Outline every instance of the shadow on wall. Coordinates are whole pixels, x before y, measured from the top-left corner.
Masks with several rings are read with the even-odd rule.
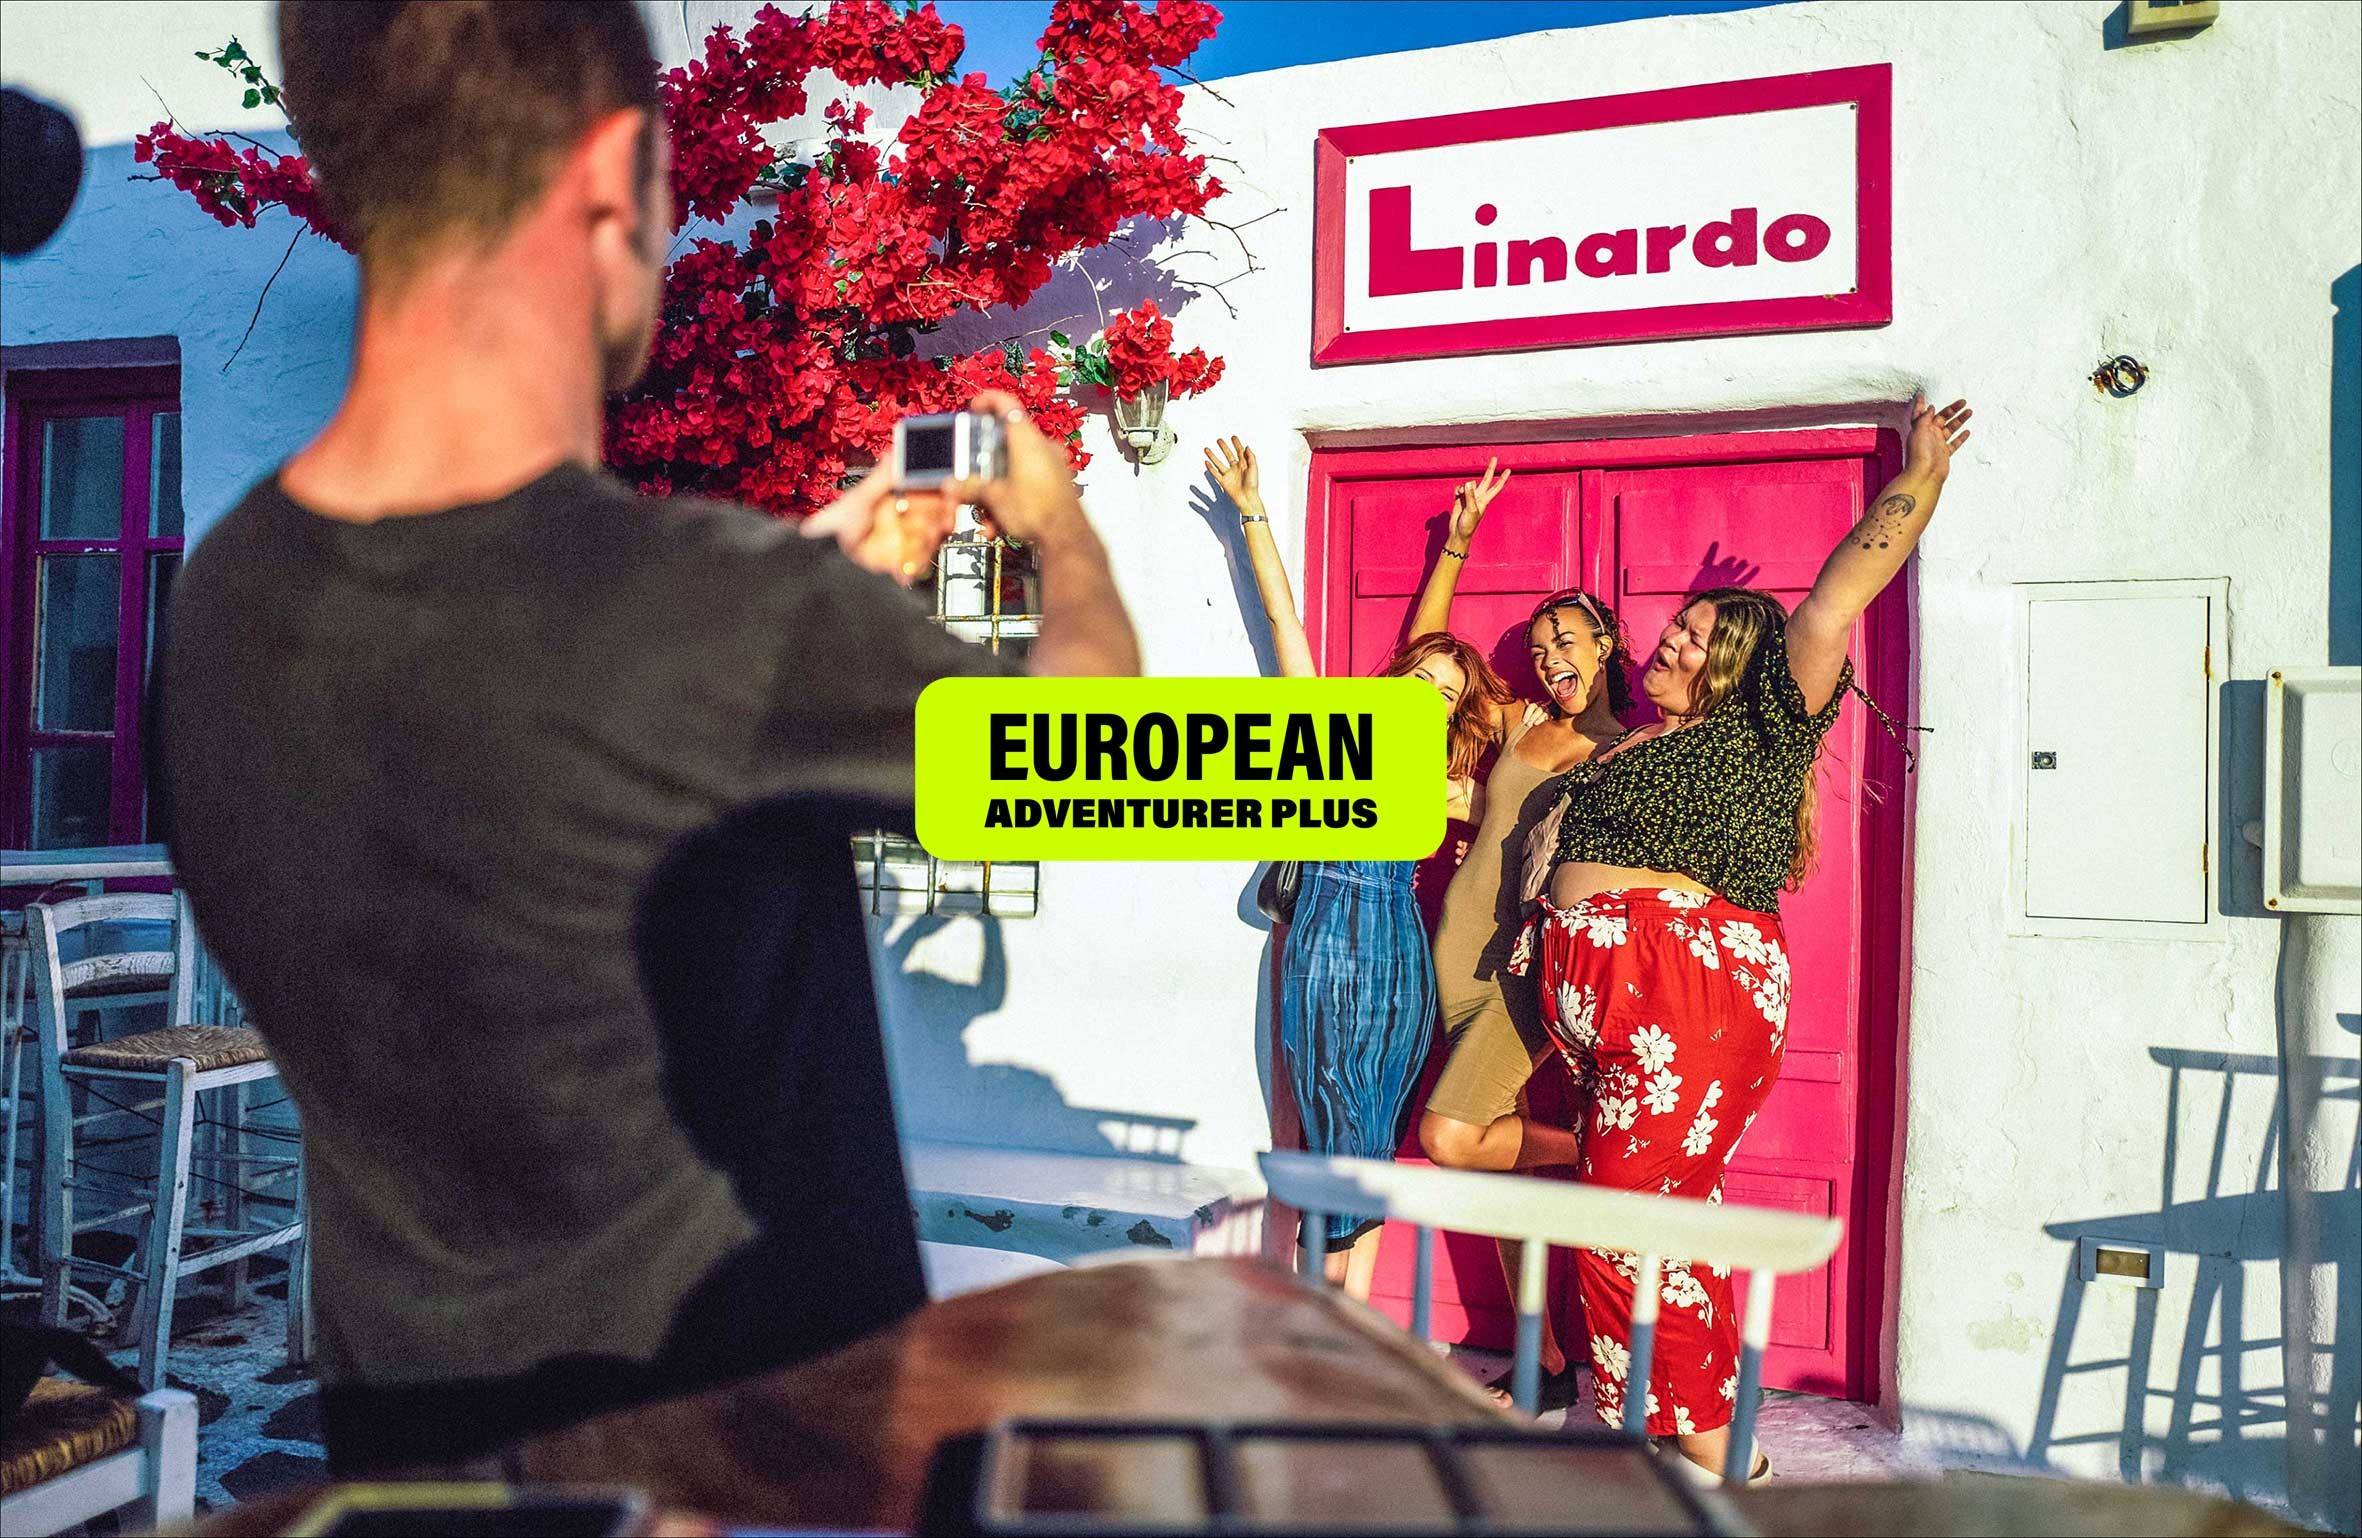
[[[969,1057],[965,1036],[973,1022],[1003,1006],[1008,978],[1002,920],[991,916],[934,914],[916,916],[891,935],[872,924],[878,991],[886,1032],[898,1118],[904,1137],[1068,1153],[1123,1156],[1179,1164],[1184,1136],[1197,1124],[1191,1119],[1071,1105],[1048,1075],[1017,1065],[978,1063]],[[940,975],[921,962],[918,954],[926,940],[962,928],[973,928],[981,946],[972,982]]]
[[[1052,332],[1061,332],[1079,344],[1100,331],[1107,318],[1150,300],[1169,319],[1195,298],[1197,287],[1153,260],[1151,254],[1180,235],[1188,222],[1179,218],[1163,221],[1135,219],[1118,231],[1112,242],[1061,263],[1047,282],[1020,309],[954,312],[937,330],[921,338],[919,355],[930,357],[970,353],[1015,342],[1027,349],[1048,348]],[[1084,384],[1074,391],[1075,398],[1101,426],[1085,428],[1083,445],[1094,457],[1094,466],[1130,462],[1112,426],[1112,396]]]
[[[1199,483],[1189,487],[1189,507],[1207,523],[1221,548],[1238,610],[1254,655],[1258,676],[1277,677],[1279,669],[1272,631],[1245,547],[1239,509],[1213,479],[1211,472],[1201,470]],[[1245,911],[1254,912],[1250,887]]]
[[[2246,1263],[2283,1260],[2283,1198],[2278,1177],[2288,1095],[2284,1071],[2317,1077],[2320,1099],[2353,1101],[2358,1093],[2354,1061],[2319,1057],[2289,1064],[2276,1057],[2152,1047],[2150,1057],[2170,1075],[2160,1185],[2165,1204],[2155,1211],[2112,1214],[2048,1224],[2044,1232],[2077,1248],[2085,1237],[2155,1247],[2162,1255],[2194,1257],[2195,1272],[2167,1265],[2166,1286],[2192,1285],[2179,1341],[2159,1341],[2160,1290],[2113,1279],[2085,1282],[2075,1253],[2068,1258],[2045,1378],[2025,1461],[2045,1465],[2060,1448],[2114,1445],[2122,1478],[2208,1486],[2242,1497],[2276,1499],[2286,1490],[2290,1412],[2282,1383],[2282,1340],[2247,1338]],[[2309,1404],[2308,1423],[2352,1436],[2357,1378],[2362,1375],[2362,1343],[2348,1319],[2331,1345],[2332,1370]],[[2132,1287],[2132,1337],[2125,1356],[2076,1357],[2076,1332],[2092,1287]],[[2322,1246],[2322,1259],[2338,1269],[2341,1294],[2362,1283],[2354,1250],[2362,1163],[2360,1151],[2340,1190],[2315,1197],[2326,1229],[2345,1241]],[[2115,1425],[2067,1433],[2060,1426],[2067,1379],[2092,1372],[2114,1375],[2124,1384]],[[2255,1094],[2272,1095],[2270,1126],[2259,1149],[2232,1148],[2235,1104],[2251,1111]],[[2202,1114],[2203,1096],[2214,1099],[2214,1134],[2202,1150],[2181,1147],[2180,1118],[2186,1102]],[[2205,1163],[2204,1195],[2176,1202],[2171,1193],[2189,1184],[2183,1168],[2192,1159]],[[2173,1364],[2159,1377],[2161,1349]]]
[[[2216,692],[2220,723],[2217,767],[2218,805],[2215,842],[2218,911],[2225,917],[2273,919],[2278,915],[2263,905],[2263,858],[2261,830],[2264,807],[2263,748],[2266,727],[2267,687],[2263,679],[2237,679],[2224,682]]]
[[[2329,637],[2328,660],[2333,666],[2362,665],[2362,265],[2349,269],[2332,283],[2332,365],[2330,425],[2330,558],[2328,578]]]

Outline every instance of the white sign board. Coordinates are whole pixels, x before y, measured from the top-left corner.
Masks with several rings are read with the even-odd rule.
[[[1753,331],[1882,324],[1889,319],[1887,67],[1873,67],[1331,130],[1320,135],[1317,164],[1315,362],[1327,363]]]

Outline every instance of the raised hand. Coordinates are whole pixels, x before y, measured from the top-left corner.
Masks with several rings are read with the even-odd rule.
[[[1940,411],[1929,407],[1923,392],[1914,396],[1906,443],[1905,470],[1926,474],[1940,481],[1947,475],[1951,456],[1969,437],[1966,425],[1972,414],[1965,400],[1957,400]]]
[[[1455,489],[1450,533],[1464,551],[1490,503],[1508,483],[1512,472],[1499,467],[1496,459],[1489,459],[1486,470],[1477,480],[1463,483]]]
[[[1218,438],[1205,452],[1206,467],[1226,495],[1244,512],[1254,511],[1260,506],[1258,465],[1254,452],[1235,436],[1226,442]]]

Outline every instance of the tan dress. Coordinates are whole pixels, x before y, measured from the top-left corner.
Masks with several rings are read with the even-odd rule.
[[[1552,1051],[1539,1016],[1533,981],[1509,974],[1504,968],[1520,924],[1520,904],[1513,883],[1526,833],[1548,807],[1559,775],[1525,762],[1516,749],[1530,728],[1520,725],[1501,749],[1486,780],[1484,814],[1468,854],[1448,885],[1433,949],[1443,1028],[1451,1043],[1451,1059],[1427,1101],[1430,1111],[1481,1126],[1513,1112],[1537,1057]]]

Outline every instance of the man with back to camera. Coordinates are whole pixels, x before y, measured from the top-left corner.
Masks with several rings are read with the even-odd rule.
[[[864,951],[845,957],[860,1015],[776,1051],[816,1050],[775,1077],[803,1101],[779,1106],[767,1155],[843,1221],[798,1233],[805,1268],[746,1264],[758,1224],[682,1097],[631,949],[635,909],[660,861],[742,810],[791,796],[908,814],[915,696],[935,677],[1008,671],[1005,661],[948,635],[886,575],[942,540],[957,498],[1040,550],[1044,614],[1029,665],[1036,674],[1136,674],[1137,643],[1061,455],[1005,396],[978,402],[1007,421],[1007,477],[898,501],[881,471],[801,529],[719,504],[641,498],[598,468],[603,398],[640,374],[652,339],[671,224],[655,59],[631,2],[283,0],[278,19],[285,93],[329,210],[360,252],[359,332],[347,395],[327,427],[209,531],[179,578],[159,690],[159,789],[170,792],[172,856],[208,941],[270,1047],[303,1118],[328,1453],[339,1471],[475,1457],[543,1424],[834,1348],[923,1302]],[[829,933],[859,935],[843,841],[808,858]]]

